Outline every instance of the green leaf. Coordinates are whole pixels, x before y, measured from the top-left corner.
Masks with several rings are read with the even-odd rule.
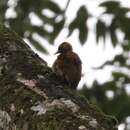
[[[58,5],[58,4],[55,3],[55,2],[47,0],[48,1],[43,2],[45,7],[48,9],[49,9],[55,13],[57,14],[55,15],[60,14],[64,11],[62,10],[61,9]]]
[[[126,12],[127,14],[130,10],[129,8],[124,7],[120,7],[117,13],[117,16],[122,17],[126,17]]]
[[[130,40],[130,28],[129,30],[130,26],[130,18],[126,17],[127,18],[120,18],[120,27],[123,32],[124,32],[125,36],[124,40]]]
[[[117,24],[115,23],[117,23],[116,19],[113,19],[111,24],[109,28],[109,31],[112,43],[114,47],[115,47],[118,42],[117,35],[116,34]]]
[[[49,32],[48,32],[45,30],[44,29],[42,26],[32,26],[31,30],[33,31],[31,33],[35,32],[38,33],[41,37],[48,38],[49,34],[50,36]]]
[[[126,12],[127,13],[130,11],[129,8],[123,7],[121,6],[120,2],[116,1],[107,1],[102,3],[99,5],[106,8],[106,9],[104,13],[111,14],[115,16],[116,17],[121,18],[126,16]]]
[[[116,7],[119,7],[120,3],[117,1],[112,1],[108,0],[110,1],[106,1],[100,4],[100,6],[106,7],[111,9],[111,10]]]
[[[31,37],[29,37],[29,40],[32,46],[34,47],[39,51],[43,53],[48,54],[48,51],[37,41]]]
[[[120,72],[113,72],[112,75],[115,81],[120,81],[121,77],[122,78],[125,80],[123,81],[125,84],[130,83],[130,81],[129,83],[130,79],[128,75]]]
[[[116,1],[106,1],[100,4],[101,7],[105,7],[106,9],[105,13],[108,13],[113,14],[113,12],[117,11],[120,5],[120,3]]]
[[[54,21],[55,22],[53,17],[51,18],[43,14],[42,15],[40,10],[40,12],[36,11],[38,12],[35,12],[40,19],[45,23],[43,24],[47,24],[54,25]]]
[[[101,85],[104,86],[105,91],[112,90],[113,91],[117,91],[118,89],[118,87],[117,87],[115,82],[111,81],[107,81],[109,82],[105,82],[105,83]]]
[[[110,34],[113,47],[115,47],[117,43],[118,39],[117,41],[117,37],[115,31],[111,31],[111,33]]]
[[[124,65],[126,62],[126,61],[125,57],[121,54],[117,55],[116,55],[113,61],[121,63],[120,64],[120,65]]]
[[[10,25],[11,28],[14,29],[22,38],[24,36],[24,32],[25,32],[28,26],[24,21],[22,22],[21,23],[22,19],[19,17],[14,19],[9,19],[8,21]],[[21,25],[22,28],[20,28]]]
[[[113,60],[108,60],[99,67],[93,68],[94,69],[103,69],[105,66],[110,65],[114,65],[116,63],[117,64],[118,62],[120,66],[125,66],[126,64],[126,58],[122,55],[124,54],[119,54],[115,56]]]
[[[89,14],[85,6],[81,6],[78,11],[77,14],[77,15],[74,20],[70,23],[69,28],[69,32],[68,36],[70,36],[76,28],[77,29],[79,30],[79,39],[82,45],[83,44],[84,44],[87,39],[88,33],[87,21],[89,16]]]
[[[26,12],[26,14],[31,11],[33,11],[39,9],[39,10],[45,8],[45,6],[44,8],[45,2],[42,0],[37,0],[39,1],[33,0],[19,0],[18,3],[18,5],[16,7],[17,10],[21,9],[23,12]]]
[[[65,18],[63,17],[61,21],[57,22],[54,23],[54,28],[52,33],[50,34],[51,36],[49,40],[49,41],[52,45],[54,42],[54,41],[62,29],[65,23]]]
[[[130,41],[125,41],[122,45],[123,49],[125,52],[130,51]]]
[[[82,21],[85,22],[86,22],[87,18],[88,20],[89,14],[85,6],[81,6],[78,11],[77,14],[78,20],[81,25]]]
[[[96,24],[96,38],[97,44],[99,42],[99,38],[103,38],[103,39],[105,43],[106,35],[107,28],[104,22],[99,19],[97,23]]]
[[[0,3],[0,24],[4,24],[5,16],[6,10],[8,9],[8,5],[6,4],[7,2],[7,0],[1,0]]]
[[[77,23],[78,25],[77,20],[79,20],[75,18],[70,24],[69,27],[69,32],[68,36],[70,36],[77,27]]]
[[[84,25],[84,28],[80,28],[79,39],[82,45],[83,44],[84,44],[87,39],[88,35],[88,27]]]

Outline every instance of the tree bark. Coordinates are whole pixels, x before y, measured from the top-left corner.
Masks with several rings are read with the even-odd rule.
[[[61,79],[61,78],[55,75],[52,71],[47,65],[47,63],[31,50],[29,46],[14,32],[7,28],[0,26],[0,130],[115,130],[116,128],[117,122],[115,118],[110,116],[106,115],[95,106],[91,104],[82,96],[75,90],[73,90],[66,85]]]

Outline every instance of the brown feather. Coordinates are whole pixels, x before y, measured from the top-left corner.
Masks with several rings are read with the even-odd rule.
[[[80,59],[78,55],[72,51],[72,49],[69,50],[68,48],[69,51],[63,52],[58,56],[54,63],[52,69],[53,67],[54,72],[58,75],[62,76],[68,83],[72,88],[76,88],[81,78],[81,72],[82,68],[81,64],[82,64]],[[67,46],[71,46],[67,43],[66,42],[66,46],[62,46],[65,47],[70,48]],[[67,48],[61,48],[60,49],[64,50]],[[60,45],[61,46],[63,43]]]

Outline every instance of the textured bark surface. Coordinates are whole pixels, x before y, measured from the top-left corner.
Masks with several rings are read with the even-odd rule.
[[[106,115],[93,105],[88,103],[86,99],[78,94],[78,91],[72,90],[65,84],[61,81],[60,77],[57,77],[47,65],[47,63],[31,50],[23,40],[14,32],[0,25],[0,129],[7,130],[116,130],[117,121],[112,117]]]

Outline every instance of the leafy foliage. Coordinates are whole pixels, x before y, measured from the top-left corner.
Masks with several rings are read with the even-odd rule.
[[[77,14],[77,15],[74,20],[70,23],[69,28],[69,32],[70,30],[69,35],[71,35],[74,30],[77,29],[79,30],[79,38],[82,44],[84,44],[87,39],[88,32],[88,28],[86,24],[86,22],[89,16],[88,11],[87,11],[85,6],[81,6],[78,11]]]
[[[17,14],[16,17],[5,18],[5,23],[16,31],[20,36],[24,37],[29,40],[32,45],[37,49],[42,52],[47,53],[47,50],[43,47],[39,41],[37,41],[33,38],[33,34],[36,33],[42,37],[43,37],[48,40],[51,44],[53,44],[55,39],[58,35],[63,27],[65,22],[65,18],[63,16],[63,11],[57,4],[52,1],[46,0],[40,0],[36,1],[32,0],[19,0],[14,8]],[[38,20],[42,21],[42,24],[40,24],[36,25],[32,24],[32,20],[30,17],[30,16],[32,13],[36,15],[34,16],[37,16]],[[52,13],[53,13],[53,17],[49,17],[43,13],[46,9],[47,10]],[[48,31],[45,27],[47,25],[52,27],[52,31]],[[60,19],[58,22],[57,17],[60,17]],[[7,3],[4,4],[8,5]],[[6,11],[5,9],[5,11],[4,14]],[[8,8],[10,8],[9,6]]]
[[[66,12],[67,6],[65,9],[61,9],[58,4],[52,1],[48,0],[40,0],[36,1],[32,0],[18,0],[14,7],[10,7],[7,1],[5,1],[5,3],[0,4],[2,6],[0,9],[2,10],[1,14],[3,14],[3,22],[7,25],[11,27],[13,29],[21,36],[24,38],[28,39],[33,46],[38,50],[44,53],[48,53],[48,52],[45,47],[42,46],[42,42],[41,44],[40,41],[36,41],[33,37],[33,34],[36,33],[45,39],[51,44],[53,44],[55,40],[61,31],[65,26],[69,29],[69,33],[68,36],[72,34],[75,29],[78,29],[79,31],[79,39],[82,44],[84,44],[87,39],[88,33],[87,20],[89,16],[89,14],[85,6],[81,6],[78,11],[77,14],[76,18],[67,26],[65,25],[66,21],[65,10]],[[14,17],[6,17],[6,11],[11,8],[13,8],[16,13],[16,16]],[[34,14],[37,18],[37,19],[41,21],[41,24],[33,24],[34,22],[32,24],[31,14]],[[52,28],[51,30],[47,29],[50,26]],[[43,12],[47,12],[50,14],[48,15],[45,13]]]
[[[96,25],[96,38],[97,42],[99,42],[99,38],[102,37],[105,43],[106,36],[106,32],[107,28],[104,22],[100,20],[99,19]]]
[[[100,7],[104,7],[105,9],[105,10],[101,17],[105,14],[105,15],[107,14],[108,15],[112,15],[113,17],[112,22],[111,20],[111,24],[106,27],[104,22],[101,21],[101,19],[100,17],[97,23],[96,30],[97,30],[96,35],[97,43],[99,38],[99,37],[103,37],[104,38],[106,33],[109,33],[111,38],[112,43],[114,47],[119,43],[117,34],[116,33],[117,29],[118,29],[125,34],[124,40],[130,40],[129,36],[130,34],[130,29],[129,31],[130,23],[130,18],[126,15],[130,12],[129,8],[123,7],[121,5],[118,1],[106,1],[102,3],[101,2]]]

